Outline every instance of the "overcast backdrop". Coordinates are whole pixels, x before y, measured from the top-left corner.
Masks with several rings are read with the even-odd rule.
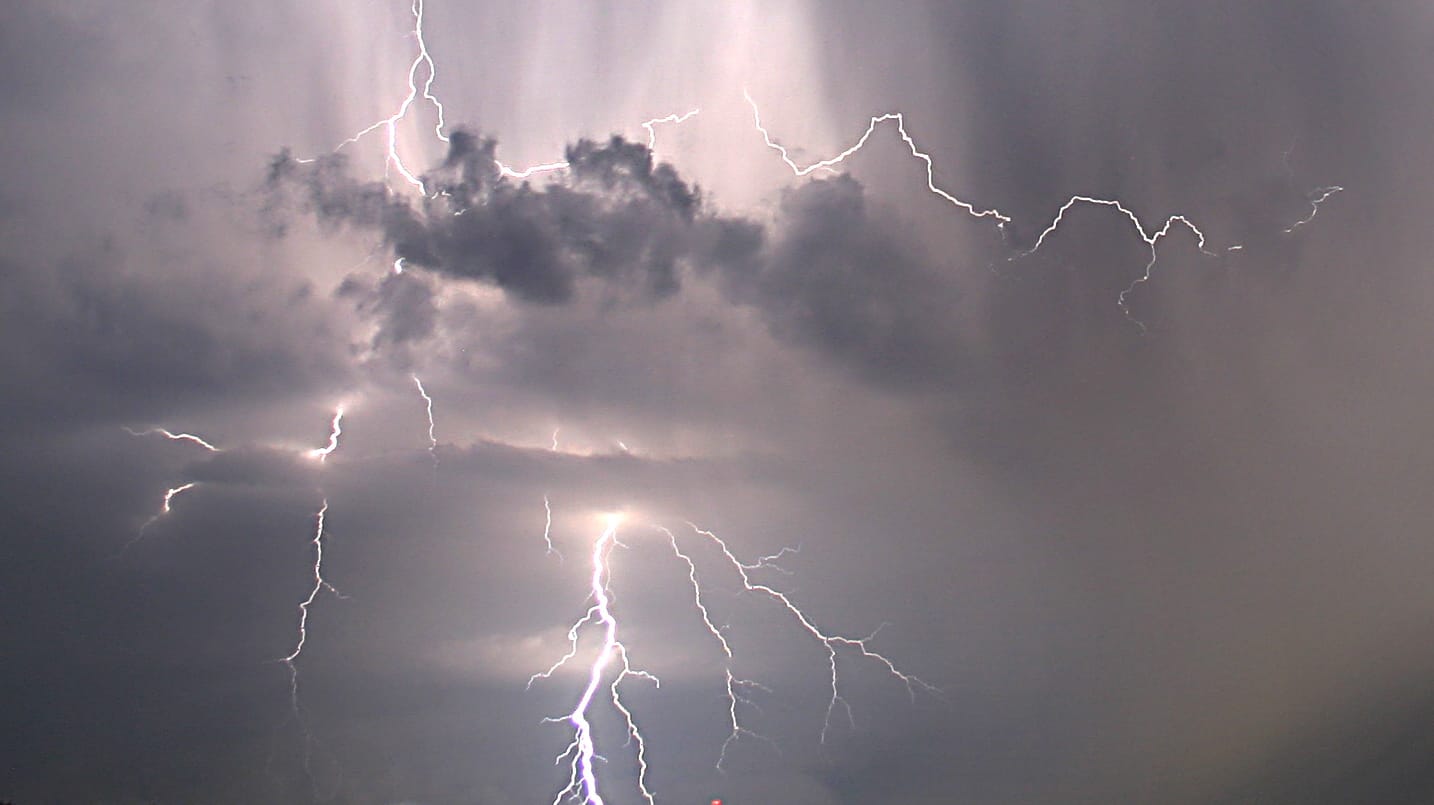
[[[524,686],[566,651],[565,630],[583,611],[603,512],[624,512],[609,587],[631,659],[664,682],[625,681],[659,804],[1421,802],[1434,801],[1434,423],[1434,277],[1427,258],[1434,243],[1434,13],[1420,3],[1255,2],[624,3],[428,1],[424,26],[451,144],[435,137],[435,109],[420,100],[396,129],[399,157],[438,196],[425,200],[386,159],[383,129],[331,153],[346,138],[399,111],[418,44],[407,0],[105,3],[19,1],[0,10],[0,233],[0,724],[0,800],[36,803],[548,803],[566,784],[564,724],[584,682],[576,668]],[[752,578],[784,590],[820,629],[857,638],[938,689],[913,696],[878,664],[844,652],[837,663],[852,718],[828,718],[827,653],[771,600],[752,594],[690,520],[750,559],[801,546]],[[927,172],[888,122],[848,162],[798,178],[756,128],[743,89],[798,165],[848,149],[877,114],[899,110],[945,191],[1009,218],[975,217],[927,191]],[[635,759],[609,706],[595,705],[605,801],[636,803]],[[1023,256],[1072,195],[1121,200],[1149,233],[1182,214],[1206,239],[1174,223],[1151,272],[1143,235],[1115,208],[1077,203],[1035,253]],[[294,705],[287,666],[313,579],[315,515],[326,500],[325,579],[309,611]],[[736,656],[729,662],[700,620],[685,566],[657,525],[676,533]],[[737,711],[746,729],[728,748],[727,671],[762,684]],[[522,182],[495,171],[566,158],[573,167]],[[341,403],[344,435],[326,462],[313,459]],[[655,158],[642,122],[699,108],[686,122],[655,124]],[[217,450],[150,431],[160,427],[201,436]],[[434,448],[415,375],[432,398]]]

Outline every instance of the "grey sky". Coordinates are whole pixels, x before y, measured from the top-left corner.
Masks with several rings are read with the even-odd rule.
[[[449,127],[477,137],[470,152],[437,141],[427,105],[397,130],[401,159],[450,195],[423,201],[384,160],[382,131],[328,156],[336,144],[398,108],[416,43],[406,2],[112,4],[20,2],[0,13],[0,112],[6,123],[0,413],[0,714],[0,800],[31,803],[549,803],[565,782],[563,725],[583,680],[570,672],[524,687],[565,650],[565,630],[585,609],[590,552],[608,511],[626,511],[610,587],[632,659],[664,680],[624,688],[647,739],[650,784],[661,803],[1422,802],[1434,796],[1431,500],[1430,360],[1431,14],[1410,4],[1240,3],[497,3],[427,0],[426,37]],[[838,663],[851,713],[821,735],[829,694],[825,651],[733,575],[687,521],[719,533],[747,558],[801,545],[767,576],[824,629],[859,638],[944,692],[914,697],[878,665],[845,656]],[[797,179],[755,129],[743,88],[760,103],[765,126],[802,164],[842,151],[875,114],[900,110],[944,189],[1011,218],[1002,229],[927,192],[925,167],[887,127],[840,169]],[[772,741],[740,737],[715,769],[729,726],[721,649],[704,627],[660,523],[682,536],[736,653],[732,672],[763,683],[742,722]],[[1151,232],[1170,215],[1188,215],[1208,241],[1172,229],[1146,283],[1147,246],[1115,210],[1078,204],[1036,254],[1022,256],[1071,195],[1121,199]],[[346,597],[321,594],[310,609],[295,718],[285,665],[312,580],[314,513],[327,500],[324,576]],[[633,757],[610,710],[600,714],[605,800],[636,803]],[[576,167],[525,184],[484,169],[565,158]],[[315,462],[337,404],[346,406],[340,449]],[[657,125],[651,162],[641,122],[701,107],[686,123]],[[129,432],[155,427],[198,434],[220,449]],[[545,496],[562,560],[544,551]],[[416,374],[434,399],[433,452]],[[1304,225],[1321,187],[1341,186]]]

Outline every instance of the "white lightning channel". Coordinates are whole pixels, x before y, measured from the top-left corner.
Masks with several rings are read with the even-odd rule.
[[[438,445],[435,432],[435,423],[433,411],[433,399],[426,391],[419,377],[414,373],[411,377],[421,397],[425,403],[428,427],[427,432],[429,443],[428,450],[437,464],[437,456],[436,452]]]
[[[939,697],[942,691],[917,677],[903,671],[889,658],[871,649],[869,644],[876,634],[876,630],[862,639],[824,632],[785,594],[767,585],[753,581],[749,572],[764,565],[770,558],[754,563],[744,563],[734,554],[726,543],[713,532],[689,523],[690,527],[698,534],[716,545],[738,576],[746,591],[760,594],[775,601],[791,615],[805,632],[822,645],[827,652],[831,695],[820,735],[821,742],[825,744],[833,716],[839,705],[844,710],[849,724],[855,724],[850,705],[840,692],[837,659],[840,652],[848,652],[873,661],[903,683],[914,703],[917,690]],[[703,612],[704,622],[725,647],[726,642]],[[683,557],[675,538],[668,529],[662,528],[671,538],[674,550]],[[735,699],[729,696],[734,715],[733,720],[735,725]],[[741,727],[735,727],[729,742],[734,739]],[[696,587],[695,570],[690,577]]]
[[[730,665],[734,658],[734,653],[722,629],[715,625],[705,604],[694,560],[679,547],[675,534],[665,527],[659,525],[654,527],[667,535],[674,554],[685,563],[688,569],[688,577],[693,593],[693,602],[705,627],[717,642],[726,658],[727,666],[724,670],[730,732],[722,744],[716,766],[718,770],[723,770],[729,748],[744,734],[774,744],[771,739],[742,726],[738,711],[739,704],[756,707],[751,701],[737,692],[741,689],[748,688],[771,691],[755,681],[737,678],[733,675]]]
[[[872,116],[867,128],[855,143],[835,156],[802,166],[798,165],[790,156],[788,149],[773,139],[762,122],[759,107],[745,88],[742,93],[752,110],[754,124],[768,148],[774,150],[797,177],[804,177],[815,171],[830,168],[841,163],[864,147],[879,125],[888,121],[894,121],[899,135],[909,148],[912,155],[926,164],[927,186],[929,191],[975,218],[993,218],[1001,228],[1012,219],[996,209],[980,209],[942,189],[935,184],[934,165],[930,155],[920,150],[915,141],[907,132],[903,113],[898,112]]]
[[[1310,196],[1309,201],[1311,208],[1310,213],[1284,230],[1285,234],[1290,234],[1300,227],[1310,222],[1317,216],[1321,204],[1335,194],[1344,190],[1341,186],[1333,185],[1316,189]]]
[[[297,671],[295,662],[302,653],[306,644],[309,610],[321,592],[326,590],[337,595],[341,595],[338,589],[323,577],[323,550],[325,535],[325,520],[329,505],[326,496],[315,515],[315,528],[312,543],[315,558],[312,569],[313,585],[306,599],[299,604],[298,638],[294,647],[288,655],[282,658],[283,662],[289,665],[295,682],[291,692],[294,697],[294,704],[297,709]]]
[[[168,439],[176,441],[184,441],[196,444],[211,452],[220,452],[219,448],[199,436],[183,432],[173,432],[163,427],[155,427],[140,431],[124,426],[124,430],[134,436],[161,435]]]
[[[420,96],[433,106],[438,117],[433,131],[439,140],[446,143],[449,139],[443,131],[445,125],[443,104],[431,90],[436,76],[436,66],[428,51],[423,32],[424,16],[424,0],[413,0],[411,8],[415,23],[413,35],[416,41],[418,51],[408,71],[408,92],[396,111],[389,117],[379,120],[340,143],[334,150],[337,151],[362,139],[371,133],[382,128],[385,132],[387,151],[385,165],[386,172],[390,166],[396,169],[405,180],[422,192],[426,192],[422,181],[406,167],[398,153],[398,125],[407,115]],[[420,68],[426,69],[427,75],[420,91],[418,79]]]
[[[901,138],[913,156],[926,164],[927,190],[974,217],[995,219],[1004,237],[1006,225],[1013,219],[994,208],[982,210],[935,185],[933,159],[921,149],[906,130],[903,113],[896,112],[873,116],[867,128],[855,143],[837,155],[802,166],[792,159],[787,148],[774,140],[762,122],[758,106],[745,89],[743,93],[752,110],[754,124],[768,148],[774,150],[797,177],[803,177],[821,169],[829,169],[841,163],[864,147],[880,123],[893,121]],[[1079,203],[1115,209],[1129,219],[1138,235],[1150,249],[1150,256],[1143,273],[1118,295],[1117,303],[1124,315],[1144,332],[1145,325],[1133,316],[1127,303],[1128,296],[1137,286],[1150,280],[1156,262],[1158,241],[1169,233],[1172,226],[1179,224],[1187,228],[1197,237],[1199,251],[1209,256],[1219,256],[1205,248],[1206,235],[1185,215],[1172,215],[1166,218],[1162,226],[1152,231],[1147,229],[1134,212],[1118,200],[1079,195],[1073,195],[1061,206],[1053,219],[1041,233],[1032,247],[1013,256],[1012,260],[1033,255],[1060,225],[1066,212]],[[1315,214],[1319,204],[1340,188],[1324,188],[1321,195],[1312,201]],[[1243,245],[1226,246],[1227,251],[1241,251]]]
[[[331,432],[326,447],[312,449],[306,454],[311,458],[316,458],[321,462],[325,462],[328,456],[334,452],[339,446],[339,440],[342,433],[342,421],[344,414],[344,407],[341,403],[337,408],[331,422]]]
[[[1056,231],[1068,210],[1077,204],[1084,204],[1114,208],[1130,221],[1138,236],[1148,247],[1150,256],[1143,273],[1129,284],[1118,296],[1117,303],[1124,315],[1144,332],[1146,326],[1133,316],[1127,303],[1127,299],[1137,286],[1150,280],[1158,257],[1158,242],[1168,234],[1173,226],[1178,223],[1186,228],[1196,237],[1198,250],[1203,254],[1214,257],[1219,255],[1206,249],[1206,235],[1184,215],[1173,215],[1167,218],[1159,229],[1148,231],[1137,215],[1118,200],[1081,196],[1074,196],[1061,206],[1052,221],[1041,233],[1032,247],[1010,259],[1015,259],[1032,255],[1043,245],[1047,237]],[[1241,246],[1237,245],[1226,250],[1239,250]]]
[[[551,539],[552,517],[552,511],[549,498],[546,494],[542,497],[545,511],[545,522],[543,536],[547,554],[550,555],[556,555],[560,561],[563,559],[562,553],[555,547]]]
[[[675,113],[645,121],[641,125],[648,133],[648,140],[647,145],[649,152],[655,151],[656,139],[655,126],[661,124],[680,124],[699,114],[701,108],[695,108],[682,114]]]
[[[569,651],[548,668],[530,677],[529,686],[539,679],[548,679],[577,655],[582,631],[586,626],[595,626],[601,637],[601,645],[588,671],[586,684],[574,708],[567,715],[545,721],[557,723],[567,723],[573,731],[573,739],[566,749],[555,758],[555,763],[569,762],[569,782],[554,798],[553,805],[569,798],[591,805],[604,805],[594,765],[598,756],[589,712],[600,689],[606,688],[611,706],[624,718],[629,742],[636,747],[635,756],[638,767],[637,786],[639,795],[651,805],[656,801],[647,784],[646,744],[631,712],[621,700],[619,685],[628,678],[636,676],[660,686],[658,677],[631,666],[627,648],[618,638],[619,624],[611,610],[610,584],[611,580],[610,557],[612,550],[619,544],[616,533],[622,517],[612,514],[607,519],[607,527],[593,544],[589,594],[592,604],[585,613],[569,630]],[[616,671],[608,671],[616,661]],[[611,672],[611,681],[603,684]]]

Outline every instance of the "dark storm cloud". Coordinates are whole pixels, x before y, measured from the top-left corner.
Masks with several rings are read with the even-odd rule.
[[[578,279],[589,276],[635,285],[649,296],[660,297],[677,291],[679,263],[704,265],[720,255],[729,258],[746,243],[735,222],[701,214],[698,191],[684,183],[669,165],[655,165],[648,148],[615,137],[603,145],[583,140],[567,149],[568,180],[538,187],[499,176],[493,158],[495,143],[456,131],[445,163],[423,179],[429,196],[416,205],[391,194],[384,184],[351,180],[342,157],[326,157],[308,166],[281,155],[272,166],[271,187],[280,188],[295,182],[305,189],[304,203],[322,223],[381,230],[396,257],[413,266],[448,276],[489,282],[525,301],[553,305],[572,299]]]
[[[808,541],[788,588],[824,622],[858,635],[888,619],[881,646],[947,688],[947,705],[912,707],[899,683],[858,668],[849,688],[857,726],[819,749],[810,742],[826,690],[779,684],[823,675],[822,654],[790,632],[734,624],[757,672],[783,692],[762,715],[783,752],[744,742],[725,782],[711,768],[725,725],[720,690],[676,675],[654,715],[650,756],[662,801],[707,801],[708,786],[766,803],[1416,801],[1429,799],[1431,585],[1430,292],[1431,16],[1409,4],[1012,1],[903,8],[823,3],[811,17],[821,74],[791,91],[830,87],[833,121],[899,107],[937,164],[936,178],[1013,216],[1008,243],[929,198],[888,131],[842,175],[797,183],[760,219],[722,211],[687,178],[626,139],[580,141],[566,152],[573,169],[533,183],[498,178],[492,141],[458,133],[418,202],[335,158],[276,161],[270,218],[291,235],[244,253],[253,231],[210,240],[215,198],[163,185],[205,171],[254,177],[279,139],[227,127],[271,116],[286,138],[326,87],[292,79],[353,62],[298,34],[310,5],[199,13],[254,87],[207,86],[205,27],[175,8],[59,12],[15,6],[0,31],[0,109],[15,117],[4,235],[0,582],[9,615],[0,618],[0,707],[12,725],[0,747],[0,800],[59,801],[300,802],[524,802],[550,787],[563,737],[536,722],[571,705],[569,686],[521,690],[581,606],[594,509],[624,506],[715,526],[751,547]],[[613,584],[620,604],[650,627],[697,626],[657,646],[720,673],[671,551],[634,529]],[[1154,274],[1128,301],[1144,332],[1115,304],[1150,256],[1120,215],[1078,207],[1039,254],[1012,260],[1072,192],[1122,198],[1148,223],[1185,212],[1211,236],[1209,258],[1182,232],[1162,241]],[[329,498],[326,573],[350,598],[318,600],[300,690],[320,791],[303,774],[308,745],[290,717],[285,656],[312,576],[314,515]],[[564,454],[545,445],[549,412],[572,412],[590,445],[634,429],[635,453]],[[334,237],[315,248],[290,202],[333,232],[377,233],[406,271],[345,269],[369,246]],[[335,398],[358,385],[341,450],[322,465],[279,443],[320,445]],[[696,458],[642,454],[640,438],[667,425],[698,432]],[[437,398],[439,448],[427,454],[421,400],[385,363],[420,372]],[[223,454],[119,429],[199,424]],[[476,93],[498,82],[462,80],[486,48],[449,49],[442,76]],[[433,48],[469,29],[461,7],[431,1]],[[550,499],[566,562],[543,554],[544,498]],[[504,18],[503,32],[557,28],[522,5]],[[1312,187],[1347,186],[1298,231]],[[328,108],[313,115],[322,145],[353,121]],[[486,309],[447,292],[470,282],[501,290]],[[135,541],[168,487],[199,481]],[[787,431],[796,420],[818,430],[823,453]],[[522,65],[479,63],[484,75],[523,74]],[[525,648],[501,667],[479,649]],[[583,88],[570,59],[551,70]],[[351,333],[354,309],[377,328]],[[514,103],[545,97],[538,79]]]
[[[526,302],[553,304],[571,302],[580,277],[597,278],[618,287],[636,285],[646,299],[659,300],[678,291],[683,271],[714,272],[734,301],[760,309],[776,333],[817,349],[879,381],[907,385],[926,383],[959,360],[946,323],[957,294],[931,271],[890,217],[875,214],[860,183],[848,176],[810,181],[783,194],[773,224],[705,211],[698,191],[666,164],[656,165],[648,148],[615,137],[603,144],[583,140],[568,148],[569,176],[539,187],[498,176],[493,163],[494,142],[457,132],[443,166],[423,177],[429,196],[416,204],[392,193],[382,184],[353,181],[341,157],[304,165],[282,155],[273,166],[270,186],[278,193],[295,183],[303,189],[303,205],[323,224],[378,229],[406,269],[428,269],[436,276],[487,281]],[[390,277],[364,294],[360,307],[383,322],[375,343],[417,340],[432,334],[435,308],[427,285],[405,274]],[[353,278],[339,293],[353,296],[370,281]]]

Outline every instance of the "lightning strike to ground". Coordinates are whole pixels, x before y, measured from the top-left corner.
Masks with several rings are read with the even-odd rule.
[[[611,610],[609,587],[611,581],[610,554],[618,544],[617,531],[622,517],[609,515],[606,528],[592,546],[589,594],[592,605],[569,630],[569,651],[549,668],[533,675],[529,681],[529,686],[539,679],[547,679],[577,656],[583,627],[594,625],[601,635],[601,645],[588,671],[587,682],[573,710],[563,717],[545,719],[554,723],[567,723],[573,731],[572,743],[554,760],[557,765],[568,759],[569,777],[567,785],[554,798],[553,805],[557,805],[566,798],[579,799],[586,805],[604,805],[594,765],[597,754],[589,713],[600,688],[606,688],[608,702],[624,719],[629,743],[635,744],[638,769],[637,788],[640,795],[651,805],[656,801],[647,784],[646,743],[631,712],[621,700],[619,685],[629,677],[639,677],[660,687],[659,678],[631,666],[627,648],[618,638],[619,625]],[[615,659],[618,665],[609,683],[603,684]]]
[[[629,744],[635,745],[638,793],[651,804],[655,798],[647,783],[646,743],[632,712],[622,701],[620,683],[633,676],[661,685],[656,677],[631,665],[627,646],[618,637],[620,627],[612,607],[612,551],[622,545],[616,533],[621,518],[613,514],[592,548],[588,596],[591,605],[567,631],[568,651],[550,666],[530,676],[529,688],[539,680],[547,680],[578,657],[586,634],[596,632],[602,641],[587,671],[587,681],[571,713],[545,721],[568,724],[574,737],[555,762],[568,762],[568,782],[554,800],[554,805],[569,797],[589,805],[603,805],[594,760],[600,758],[590,719],[600,691],[606,689],[605,705],[623,717]],[[841,709],[854,727],[853,711],[842,692],[837,657],[845,655],[869,659],[901,682],[914,702],[919,691],[940,697],[939,689],[902,670],[890,659],[869,647],[877,632],[858,639],[824,631],[785,594],[752,578],[751,573],[765,568],[785,572],[775,561],[798,550],[790,547],[748,563],[740,560],[715,533],[691,525],[696,534],[717,547],[748,593],[756,593],[777,602],[827,654],[831,695],[819,737],[825,744],[836,710]],[[725,658],[724,683],[730,732],[721,747],[715,766],[723,771],[731,747],[743,737],[776,743],[743,725],[742,714],[748,710],[761,711],[751,694],[772,692],[755,680],[738,677],[731,668],[737,655],[725,629],[713,622],[695,558],[681,547],[678,537],[664,526],[652,526],[667,536],[673,553],[686,565],[694,609]],[[545,495],[545,505],[551,526],[551,510]]]

